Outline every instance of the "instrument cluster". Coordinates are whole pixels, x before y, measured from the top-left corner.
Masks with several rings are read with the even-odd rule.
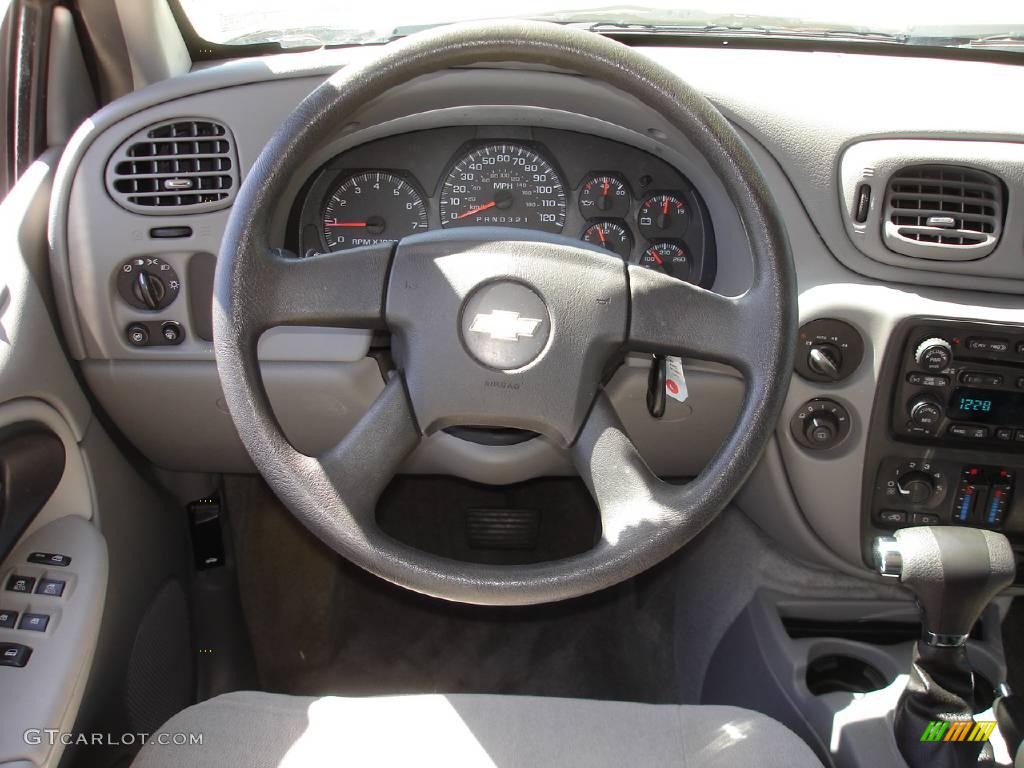
[[[429,229],[474,226],[503,226],[536,230],[578,238],[633,263],[708,287],[713,282],[715,269],[714,239],[707,208],[693,185],[671,165],[635,147],[591,135],[552,129],[458,127],[426,130],[383,139],[356,147],[328,161],[308,184],[299,215],[297,252],[305,255],[400,239]]]

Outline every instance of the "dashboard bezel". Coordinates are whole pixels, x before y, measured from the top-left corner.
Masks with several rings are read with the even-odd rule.
[[[285,245],[300,255],[328,248],[318,220],[327,194],[351,175],[373,170],[398,175],[422,192],[430,230],[441,229],[440,201],[444,184],[452,168],[470,152],[482,146],[505,142],[521,145],[539,154],[560,175],[566,196],[566,215],[561,234],[579,240],[589,225],[608,220],[625,224],[633,240],[629,262],[637,264],[646,249],[661,241],[679,242],[691,257],[691,281],[710,289],[717,277],[717,241],[709,207],[697,187],[684,172],[670,162],[632,144],[583,131],[543,125],[462,125],[432,127],[392,134],[353,145],[327,159],[309,176],[296,200],[289,218]],[[682,197],[691,210],[691,221],[683,237],[647,239],[640,234],[637,217],[641,202],[654,194],[669,193]],[[631,194],[626,217],[584,216],[578,201],[584,182],[595,174],[613,175],[622,180]],[[396,162],[382,162],[396,157],[396,152],[408,151],[408,144],[418,144],[421,158],[437,153],[434,144],[444,146],[444,161],[428,160],[423,169]],[[603,150],[586,163],[586,149],[576,149],[580,143]],[[619,157],[622,168],[609,168],[607,157]],[[569,169],[563,151],[578,152]],[[383,159],[377,166],[367,160],[377,154]],[[652,179],[645,188],[643,178]]]

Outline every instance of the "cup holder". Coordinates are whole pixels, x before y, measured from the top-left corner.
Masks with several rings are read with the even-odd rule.
[[[834,692],[865,693],[884,688],[892,682],[877,668],[864,660],[847,655],[835,654],[825,654],[808,663],[806,674],[806,685],[811,694],[816,696]]]

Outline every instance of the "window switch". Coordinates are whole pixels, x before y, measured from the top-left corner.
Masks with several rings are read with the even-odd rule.
[[[45,632],[49,622],[50,616],[45,614],[29,613],[22,614],[22,616],[17,629],[30,631]]]
[[[71,561],[71,557],[63,554],[56,553],[34,552],[29,555],[28,560],[29,563],[59,567],[65,567],[69,565]]]
[[[21,644],[12,643],[0,643],[0,666],[19,667],[25,667],[32,653],[32,648]]]
[[[39,583],[35,591],[36,594],[58,597],[62,596],[65,588],[66,582],[62,580],[50,579],[43,578],[39,580]]]
[[[11,629],[15,628],[15,624],[18,617],[18,612],[9,610],[0,610],[0,628]]]
[[[6,588],[9,591],[20,593],[30,594],[35,586],[36,580],[34,577],[30,577],[13,574],[8,580]]]

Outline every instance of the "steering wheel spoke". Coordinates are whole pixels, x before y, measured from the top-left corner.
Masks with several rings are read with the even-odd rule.
[[[255,309],[264,328],[286,325],[362,328],[383,328],[386,282],[395,244],[390,242],[299,258],[277,249],[268,249],[263,262],[256,267],[265,271],[259,277],[258,305]]]
[[[674,354],[725,363],[747,374],[760,358],[759,350],[765,344],[764,329],[757,327],[748,309],[749,293],[739,297],[728,297],[641,267],[629,266],[631,302],[630,328],[626,344],[630,349],[661,354]]]
[[[394,373],[381,394],[366,413],[341,441],[317,458],[325,476],[347,508],[352,517],[365,525],[371,523],[378,498],[406,458],[418,446],[421,435],[410,406],[404,383],[400,374]]]

